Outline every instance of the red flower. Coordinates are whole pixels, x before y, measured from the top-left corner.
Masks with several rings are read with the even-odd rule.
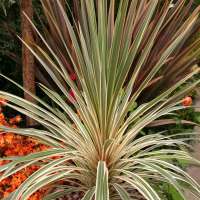
[[[76,99],[75,96],[74,92],[71,88],[69,91],[69,95],[75,100]]]
[[[71,73],[70,75],[70,79],[73,81],[74,81],[78,78],[77,77],[75,73]]]
[[[182,101],[182,105],[188,107],[186,106],[191,106],[193,102],[191,97],[189,96],[185,97]]]

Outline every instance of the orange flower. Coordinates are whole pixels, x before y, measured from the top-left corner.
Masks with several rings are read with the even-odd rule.
[[[4,165],[8,163],[9,163],[9,161],[3,160],[0,161],[0,166]]]
[[[0,152],[2,156],[23,156],[31,153],[40,151],[48,149],[49,147],[43,144],[41,144],[37,141],[31,138],[14,134],[12,133],[0,133],[0,148],[1,152]],[[40,168],[40,167],[35,165],[26,168],[16,173],[1,181],[0,182],[0,199],[8,196],[22,184],[29,176]],[[18,115],[14,118],[8,119],[9,123],[8,123],[6,118],[2,112],[2,110],[0,110],[0,125],[16,128],[17,126],[16,124],[20,122],[22,119],[20,115]],[[42,199],[44,195],[47,190],[43,189],[38,191],[32,195],[29,199],[30,200],[42,200]],[[1,160],[0,162],[0,166],[4,165],[10,162],[11,161]],[[2,105],[2,102],[6,102],[0,99],[0,105]]]
[[[19,115],[18,114],[15,118],[15,121],[18,123],[22,121],[22,117]]]
[[[5,119],[5,117],[3,113],[0,113],[0,121],[4,121]]]
[[[0,134],[0,147],[3,147],[5,143],[4,137],[3,134]]]
[[[41,145],[38,145],[38,150],[36,151],[44,151],[48,149],[49,149],[49,147],[43,144],[39,144]]]
[[[5,137],[4,138],[6,143],[11,144],[12,144],[12,143],[14,139],[14,134],[10,133],[9,134],[5,134]]]
[[[8,197],[10,193],[11,192],[5,191],[3,195],[4,198]]]
[[[189,106],[191,106],[193,102],[191,97],[189,96],[185,97],[182,101],[182,105],[186,107]]]
[[[11,187],[12,185],[13,190],[14,190],[25,181],[27,177],[23,174],[22,173],[18,173],[14,176],[13,177],[10,183]]]
[[[14,124],[19,123],[23,120],[22,119],[20,115],[18,115],[15,117],[10,119],[9,122],[10,124]]]
[[[9,148],[10,149],[6,149],[4,153],[4,155],[9,156],[13,156],[13,149]]]
[[[2,98],[0,98],[0,106],[5,106],[7,102],[8,101]]]

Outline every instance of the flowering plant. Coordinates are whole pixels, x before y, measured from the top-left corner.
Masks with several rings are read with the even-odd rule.
[[[2,166],[10,162],[5,158],[10,156],[12,157],[15,156],[24,156],[35,152],[42,151],[47,149],[47,146],[40,144],[35,140],[34,140],[29,137],[22,136],[11,133],[10,132],[4,133],[1,130],[0,135],[0,155],[1,157],[0,162],[0,166]],[[25,168],[20,171],[19,171],[0,181],[0,199],[7,197],[10,194],[14,191],[33,173],[40,168],[36,165],[32,165],[30,166]],[[7,119],[3,113],[3,111],[2,107],[6,105],[6,100],[2,99],[0,99],[0,126],[4,126],[13,128],[17,128],[17,124],[21,122],[22,119],[20,115],[18,115],[15,117],[8,119]],[[30,200],[40,200],[46,191],[45,189],[40,189],[40,190],[32,195],[29,199]]]

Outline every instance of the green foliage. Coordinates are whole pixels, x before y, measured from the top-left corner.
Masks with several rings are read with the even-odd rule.
[[[0,73],[1,73],[5,74],[11,78],[16,80],[17,82],[21,84],[22,83],[21,68],[21,45],[19,41],[17,40],[16,35],[20,33],[20,23],[19,12],[20,12],[18,4],[17,3],[12,5],[10,6],[12,7],[7,8],[7,15],[5,16],[3,12],[0,12],[0,65]],[[13,92],[16,94],[20,94],[21,92],[8,82],[4,80],[0,80],[0,89],[3,89],[7,91]]]
[[[33,54],[44,69],[54,82],[59,92],[40,84],[41,89],[47,97],[57,105],[57,109],[45,101],[27,91],[7,77],[7,79],[36,99],[38,104],[32,103],[18,96],[0,90],[0,97],[8,100],[8,106],[32,118],[42,125],[45,129],[20,129],[1,127],[2,130],[32,137],[51,147],[47,150],[21,157],[1,158],[12,161],[0,167],[0,181],[14,173],[30,165],[37,165],[41,168],[34,173],[14,192],[7,198],[11,200],[27,199],[36,191],[45,186],[52,187],[51,194],[47,195],[46,199],[50,199],[54,196],[59,197],[77,190],[82,191],[85,195],[83,199],[88,200],[93,198],[97,200],[120,199],[124,200],[144,198],[148,200],[161,200],[160,191],[155,190],[155,183],[159,184],[166,183],[174,188],[184,200],[184,188],[188,189],[200,199],[200,185],[181,168],[175,161],[186,162],[199,165],[200,161],[191,157],[187,150],[188,145],[184,138],[189,137],[194,140],[197,133],[187,132],[169,135],[168,130],[162,129],[162,131],[147,135],[140,135],[141,131],[150,124],[161,117],[170,116],[175,112],[184,109],[180,104],[182,98],[197,86],[200,80],[195,81],[191,84],[185,84],[199,72],[199,68],[181,71],[190,58],[199,54],[199,50],[191,54],[199,41],[187,48],[184,54],[179,54],[184,41],[198,23],[199,7],[190,14],[184,12],[184,20],[177,25],[178,19],[183,18],[181,11],[185,9],[185,1],[180,1],[172,8],[169,0],[160,5],[159,0],[119,0],[119,7],[115,8],[115,0],[108,1],[104,0],[100,1],[91,0],[81,1],[78,7],[79,21],[71,21],[64,7],[64,1],[55,0],[41,0],[48,22],[51,26],[42,33],[37,28],[31,20],[30,21],[41,42],[39,44],[22,41]],[[70,76],[70,71],[65,62],[69,60],[70,68],[76,72],[77,80],[73,81]],[[168,85],[163,85],[172,72],[177,79]],[[142,102],[141,97],[148,90],[153,93]],[[63,184],[59,181],[66,181],[74,183],[74,187]],[[167,31],[167,43],[160,43]],[[162,79],[157,78],[167,70],[168,75]],[[153,85],[157,88],[163,87],[155,92],[148,87]],[[68,87],[73,91],[73,95],[69,95]],[[180,16],[176,18],[177,9]],[[171,69],[173,62],[175,67]],[[180,90],[176,89],[183,86]],[[171,30],[171,26],[175,27]]]
[[[180,196],[180,195],[174,187],[170,186],[169,187],[169,191],[168,189],[169,195],[171,195],[171,197],[169,196],[168,200],[169,199],[170,200],[170,198],[173,200],[184,200],[183,197]]]
[[[198,4],[200,4],[200,0],[196,0],[194,1]]]
[[[17,2],[14,0],[0,0],[0,5],[1,9],[3,9],[4,14],[7,15],[7,8],[9,8],[14,4]]]
[[[184,200],[184,199],[173,186],[166,183],[161,184],[159,185],[160,184],[155,185],[155,187],[158,192],[160,191],[160,195],[162,198],[162,200]]]

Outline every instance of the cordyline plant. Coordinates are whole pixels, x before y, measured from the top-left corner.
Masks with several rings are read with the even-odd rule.
[[[62,51],[58,48],[54,49],[38,30],[30,20],[30,22],[45,46],[43,49],[36,44],[23,41],[45,69],[60,90],[60,92],[56,92],[41,84],[41,88],[56,107],[53,107],[48,103],[26,91],[38,101],[37,105],[27,101],[17,96],[1,91],[0,97],[7,100],[7,105],[32,118],[44,126],[44,130],[32,129],[14,129],[1,127],[3,130],[35,138],[41,142],[51,147],[47,150],[21,157],[3,158],[12,161],[0,168],[0,181],[26,167],[32,165],[37,165],[41,168],[34,173],[14,192],[7,198],[11,200],[25,200],[40,188],[47,187],[52,188],[44,199],[55,199],[77,191],[82,192],[84,200],[94,199],[98,200],[119,199],[126,200],[144,198],[148,200],[161,200],[159,193],[155,188],[156,184],[165,183],[172,185],[184,200],[184,188],[189,189],[196,197],[200,199],[200,185],[180,168],[173,163],[178,160],[194,164],[200,164],[198,160],[192,158],[186,150],[189,146],[187,140],[195,137],[196,133],[184,133],[168,136],[166,131],[156,133],[144,136],[140,134],[141,130],[155,120],[163,116],[170,115],[184,107],[180,105],[180,99],[195,87],[200,81],[188,85],[184,83],[199,72],[198,67],[191,71],[168,87],[153,98],[135,107],[138,98],[156,78],[161,70],[165,70],[166,64],[176,56],[175,52],[180,48],[182,43],[187,37],[197,22],[200,8],[195,9],[180,26],[162,50],[154,50],[158,36],[165,40],[163,31],[172,17],[176,20],[174,6],[170,1],[148,0],[123,0],[79,1],[77,7],[80,18],[73,26],[60,0],[55,0],[56,8],[53,12],[59,13],[61,21],[67,28],[73,50],[72,52],[68,46],[64,37],[65,33],[61,32],[57,25],[57,21],[51,10],[46,8],[46,12],[54,25],[58,35],[61,39],[62,44],[77,76],[78,82],[72,80],[57,51]],[[141,83],[136,87],[137,80],[149,65],[151,66],[145,73]],[[181,6],[184,2],[180,0],[177,4]],[[68,93],[69,88],[73,91],[73,95]],[[177,88],[183,84],[182,89],[177,91]],[[172,33],[176,27],[171,26]],[[141,195],[136,197],[137,192]]]
[[[141,94],[138,100],[138,104],[142,103],[146,100],[150,100],[173,85],[179,80],[188,74],[188,73],[197,61],[200,56],[200,41],[199,37],[193,37],[194,33],[198,35],[200,28],[200,20],[197,20],[192,30],[185,35],[184,39],[180,42],[179,47],[174,50],[170,57],[165,63],[165,65],[151,81],[146,88]],[[160,28],[154,41],[154,44],[136,79],[133,90],[136,90],[145,79],[160,57],[169,45],[180,32],[184,23],[187,23],[188,18],[193,8],[193,0],[188,1],[184,0],[178,0],[173,6],[165,17],[164,21]],[[74,69],[73,64],[67,54],[66,45],[73,57],[74,48],[72,44],[67,24],[65,22],[60,12],[55,12],[58,8],[56,1],[43,0],[42,2],[46,23],[42,23],[41,29],[44,33],[44,37],[48,42],[49,45],[59,59],[62,64],[70,74],[74,75]],[[132,62],[132,67],[130,68],[128,78],[130,78],[133,72],[136,63],[144,48],[147,44],[149,37],[166,8],[167,4],[163,5],[164,1],[159,1],[159,5],[154,13],[154,17],[152,17],[144,34],[144,38],[142,41]],[[37,78],[49,88],[55,90],[57,87],[52,82],[47,73],[42,68],[38,66],[38,72],[43,72],[36,74]],[[140,6],[140,10],[137,14],[137,18],[133,19],[136,26],[134,31],[130,35],[129,37],[135,38],[137,33],[137,26],[140,22],[142,16],[146,9],[145,3],[141,2]],[[82,22],[82,17],[78,9],[79,5],[78,0],[74,0],[72,13],[74,17],[73,25],[78,25],[78,21]],[[59,0],[64,8],[66,5],[64,0]],[[57,73],[58,80],[62,81],[62,77]],[[115,16],[112,16],[112,24],[114,24]],[[66,85],[63,81],[62,84]],[[38,39],[39,43],[40,39]]]

